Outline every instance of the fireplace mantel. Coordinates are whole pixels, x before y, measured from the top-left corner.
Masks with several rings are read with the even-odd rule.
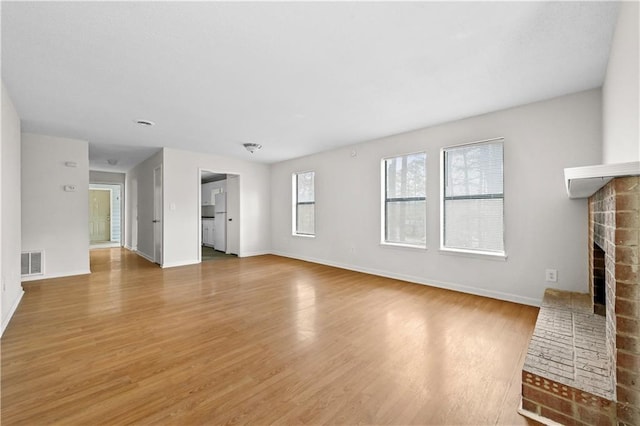
[[[635,176],[640,175],[640,162],[623,163],[599,165],[568,168],[564,168],[565,182],[568,196],[572,199],[584,198],[588,198],[609,182],[612,178],[624,176]]]

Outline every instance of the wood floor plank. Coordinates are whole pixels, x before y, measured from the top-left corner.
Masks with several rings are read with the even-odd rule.
[[[154,424],[198,425],[203,424],[532,424],[516,413],[520,391],[520,371],[538,311],[534,308],[275,256],[219,259],[179,268],[163,269],[122,248],[91,250],[91,275],[24,283],[25,295],[2,339],[2,395],[1,420],[3,425],[62,424]]]

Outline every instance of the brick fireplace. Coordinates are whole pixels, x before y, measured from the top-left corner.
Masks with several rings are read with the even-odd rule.
[[[563,424],[578,425],[640,425],[640,176],[614,178],[590,197],[588,203],[589,225],[589,295],[547,290],[530,344],[523,369],[523,413],[537,415]]]

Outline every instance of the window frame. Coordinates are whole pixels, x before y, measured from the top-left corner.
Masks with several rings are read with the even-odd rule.
[[[504,137],[498,137],[489,139],[447,146],[440,149],[440,155],[440,244],[439,251],[443,254],[456,254],[469,257],[486,258],[497,260],[507,260],[506,247],[505,208],[505,166],[505,152]],[[445,246],[445,227],[446,223],[445,206],[445,200],[462,200],[465,199],[469,200],[482,199],[502,199],[502,251],[493,250],[466,248],[460,248]],[[462,148],[467,146],[491,144],[500,143],[502,147],[502,192],[500,197],[499,194],[480,194],[476,196],[462,196],[446,197],[446,190],[445,188],[447,175],[446,164],[446,152],[451,149]]]
[[[393,155],[382,158],[380,163],[381,177],[381,209],[380,244],[384,246],[399,247],[427,250],[427,201],[428,197],[427,192],[427,169],[428,165],[427,161],[428,155],[425,149],[418,151]],[[425,201],[424,214],[424,220],[425,240],[424,244],[416,244],[400,242],[387,241],[387,204],[391,200],[391,202],[406,201]],[[398,197],[390,199],[387,198],[387,172],[386,161],[392,159],[411,156],[411,155],[424,154],[425,176],[425,197]]]
[[[296,172],[292,173],[292,235],[295,236],[309,238],[315,238],[316,234],[316,225],[315,206],[316,202],[315,189],[315,171],[311,170]],[[299,205],[313,205],[314,216],[313,233],[306,233],[298,232],[298,219],[299,221],[298,208]],[[303,174],[313,173],[313,201],[309,202],[310,201],[300,202],[298,200],[298,176]]]

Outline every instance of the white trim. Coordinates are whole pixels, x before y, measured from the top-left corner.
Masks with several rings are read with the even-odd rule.
[[[91,270],[79,270],[75,271],[45,275],[29,276],[24,276],[20,282],[25,282],[50,279],[67,277],[81,275],[86,275],[91,274]]]
[[[546,426],[563,426],[563,425],[552,420],[524,409],[523,410],[522,403],[522,398],[521,396],[519,406],[517,412],[523,416],[529,418]]]
[[[0,337],[2,336],[12,318],[20,303],[24,294],[24,290],[21,290],[16,299],[9,310],[9,312],[6,318],[7,319],[2,322],[0,333]]]
[[[291,222],[292,236],[315,237],[316,233],[316,211],[315,207],[316,201],[315,170],[307,170],[309,171],[295,172],[292,173],[292,218]],[[314,181],[313,188],[314,195],[313,199],[314,211],[314,234],[301,234],[297,233],[297,204],[298,206],[297,179],[298,175],[305,174],[309,173],[313,173],[313,177]]]
[[[381,159],[380,164],[380,198],[380,245],[388,245],[392,246],[416,248],[423,249],[427,248],[426,244],[428,225],[428,208],[426,188],[428,184],[428,154],[426,150],[422,150],[409,153],[389,156]],[[424,154],[425,178],[425,215],[424,219],[425,239],[425,245],[415,245],[391,242],[386,240],[386,188],[387,184],[386,179],[386,161],[392,159],[406,157],[419,154]]]
[[[237,256],[240,258],[250,257],[257,256],[267,255],[274,254],[270,251],[269,250],[265,251],[256,251],[239,254]]]
[[[445,192],[445,151],[454,148],[475,145],[491,144],[500,141],[502,145],[503,177],[503,185],[502,192],[503,196],[502,217],[502,240],[504,261],[506,258],[506,243],[505,198],[505,149],[505,137],[499,137],[480,141],[442,147],[440,150],[439,164],[440,186],[439,209],[440,252],[449,250],[454,252],[465,253],[469,255],[476,254],[481,256],[494,254],[492,252],[457,249],[445,246]]]
[[[160,265],[160,267],[164,269],[166,268],[170,268],[184,266],[192,265],[201,263],[200,261],[194,260],[188,260],[190,261],[171,262]]]
[[[504,141],[506,137],[496,137],[494,138],[493,138],[481,140],[470,142],[460,143],[462,144],[450,145],[449,145],[441,149],[446,149],[463,147],[469,145],[475,145],[492,143],[500,140]]]
[[[365,268],[309,257],[292,254],[279,251],[272,251],[271,254],[325,265],[383,277],[395,279],[423,285],[461,292],[485,297],[532,306],[539,307],[543,300],[518,295],[474,287],[461,284],[428,279],[425,278],[369,268]]]
[[[428,250],[427,246],[425,245],[409,244],[386,242],[382,241],[384,242],[380,242],[380,246],[383,247],[407,248],[409,249]]]
[[[146,260],[150,262],[155,264],[154,258],[138,250],[131,250],[135,253]]]
[[[295,233],[291,235],[294,237],[311,238],[316,238],[316,235],[314,234],[303,234]]]
[[[473,258],[486,259],[491,260],[506,261],[508,257],[505,252],[494,252],[475,250],[469,250],[461,249],[440,247],[439,252],[441,254],[448,255],[461,256]]]
[[[153,249],[154,253],[153,258],[153,262],[162,265],[164,257],[164,238],[165,234],[164,225],[164,208],[165,194],[164,171],[163,164],[158,164],[153,170],[153,220],[160,220],[160,238],[159,249],[160,253],[157,253],[158,243],[156,240],[156,229],[157,223],[153,223]],[[156,191],[156,177],[159,176],[160,184],[160,197],[159,204],[160,208],[158,212],[156,212],[156,207],[158,203]],[[156,213],[158,213],[160,217],[156,219]],[[155,173],[159,171],[157,176]]]
[[[565,184],[567,195],[572,199],[586,198],[591,196],[612,179],[616,177],[640,175],[640,162],[622,163],[580,167],[564,168]]]

